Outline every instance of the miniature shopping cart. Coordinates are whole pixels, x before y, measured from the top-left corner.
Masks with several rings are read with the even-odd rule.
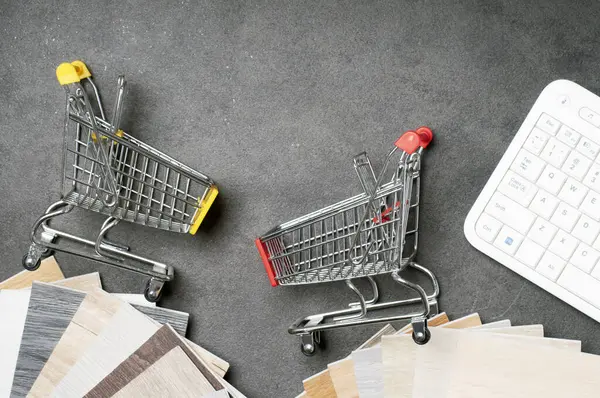
[[[420,344],[426,343],[430,336],[427,326],[427,318],[437,313],[438,284],[433,272],[414,262],[417,250],[421,159],[423,151],[433,138],[431,130],[425,126],[413,131],[408,131],[399,138],[385,160],[383,168],[376,179],[369,159],[364,152],[354,157],[354,165],[363,189],[364,193],[278,226],[255,241],[272,286],[283,285],[299,285],[338,281],[344,281],[358,297],[358,303],[351,303],[347,309],[313,315],[299,319],[290,326],[289,333],[300,336],[302,353],[312,355],[321,340],[321,331],[340,327],[410,319],[413,327],[413,339]],[[416,297],[404,300],[378,303],[379,291],[374,276],[391,272],[393,280],[417,293]],[[408,266],[421,272],[430,280],[434,292],[428,295],[420,285],[404,278],[401,274]],[[422,311],[375,317],[366,316],[374,311],[409,305],[415,306],[422,304]],[[366,278],[373,290],[373,297],[368,301],[352,281],[359,278]],[[388,167],[396,156],[397,167]]]
[[[153,302],[159,299],[165,282],[173,280],[174,275],[173,267],[130,252],[127,246],[106,239],[107,233],[122,220],[146,226],[175,232],[195,234],[218,193],[217,187],[210,178],[184,165],[161,152],[123,132],[119,128],[125,93],[126,83],[121,75],[118,80],[116,100],[111,122],[107,121],[98,91],[85,64],[80,61],[60,64],[56,72],[58,81],[66,90],[66,112],[64,138],[62,196],[59,201],[51,205],[35,223],[31,233],[32,244],[23,259],[23,266],[30,271],[39,268],[41,258],[49,254],[51,250],[70,253],[150,276],[144,292],[146,299]],[[50,220],[70,212],[75,207],[90,210],[107,216],[95,240],[90,240],[50,227]]]

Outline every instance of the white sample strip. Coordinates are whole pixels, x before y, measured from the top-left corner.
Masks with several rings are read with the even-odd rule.
[[[468,397],[489,398],[503,397],[520,398],[530,398],[534,397],[555,398],[571,397],[586,398],[598,397],[600,389],[600,357],[579,352],[575,350],[533,344],[527,339],[514,339],[509,336],[475,333],[471,335],[465,334],[456,338],[449,337],[455,341],[460,354],[445,369],[453,374],[449,379],[449,385],[445,385],[445,397],[450,398]],[[455,332],[443,330],[445,334]]]
[[[15,371],[28,308],[31,290],[27,289],[21,290],[0,290],[0,354],[1,358],[0,363],[0,397],[6,397],[10,396]]]
[[[136,350],[158,330],[159,326],[150,319],[130,306],[121,306],[92,344],[56,387],[52,393],[52,397],[68,398],[66,397],[78,398],[82,397]]]
[[[456,362],[466,358],[462,348],[464,344],[468,344],[468,340],[472,338],[476,340],[473,336],[484,336],[483,340],[490,341],[498,340],[518,342],[519,346],[527,346],[520,355],[522,357],[529,356],[529,348],[538,347],[543,347],[580,353],[581,345],[579,341],[499,334],[495,331],[489,330],[485,333],[477,332],[471,332],[467,330],[458,331],[442,329],[434,329],[432,333],[432,338],[428,344],[416,348],[412,394],[414,398],[446,397],[447,388],[453,381],[456,375],[454,371]],[[477,363],[488,355],[487,349],[481,349],[476,357],[470,356],[467,359]],[[503,382],[509,386],[513,381],[502,373],[497,373],[496,377],[501,374]],[[517,361],[518,356],[511,359]],[[431,380],[436,380],[436,383],[431,383]]]
[[[143,294],[116,293],[111,293],[113,296],[118,298],[130,304],[142,305],[143,306],[156,307],[156,303],[152,303],[147,301],[144,296]]]

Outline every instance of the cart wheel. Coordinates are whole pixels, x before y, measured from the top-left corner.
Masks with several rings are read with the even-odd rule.
[[[309,356],[309,357],[314,355],[316,351],[316,346],[313,344],[307,343],[305,344],[301,343],[300,346],[301,351],[305,356]]]
[[[413,330],[412,337],[416,344],[421,345],[423,345],[427,343],[430,339],[431,335],[429,329],[425,329],[425,333],[423,335],[422,333],[418,336],[416,335],[414,331]]]
[[[25,269],[29,271],[34,271],[38,269],[40,267],[41,263],[41,259],[40,257],[36,258],[33,257],[28,254],[27,254],[23,257],[22,262],[22,264]]]
[[[162,289],[165,283],[156,280],[150,279],[147,283],[144,292],[144,296],[146,300],[153,303],[159,301],[162,295]]]

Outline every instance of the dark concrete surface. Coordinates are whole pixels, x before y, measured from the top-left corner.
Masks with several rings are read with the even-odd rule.
[[[287,334],[287,325],[301,315],[342,306],[353,297],[341,283],[316,286],[270,288],[252,240],[273,226],[345,198],[360,191],[352,166],[352,155],[367,149],[377,168],[400,131],[426,124],[434,128],[435,140],[424,161],[422,218],[419,262],[435,270],[442,287],[441,308],[455,318],[477,310],[486,322],[509,317],[515,324],[544,323],[548,336],[582,339],[584,351],[600,353],[599,324],[472,248],[461,231],[467,212],[543,87],[557,78],[571,79],[598,94],[600,3],[596,1],[250,1],[148,2],[136,0],[118,2],[1,1],[0,6],[0,227],[1,280],[19,271],[32,223],[60,194],[61,151],[64,93],[54,78],[54,68],[61,62],[80,58],[89,64],[107,103],[111,105],[117,74],[125,74],[130,84],[123,122],[129,133],[216,179],[222,191],[210,224],[192,237],[122,223],[112,236],[130,243],[133,248],[176,266],[177,278],[166,293],[161,305],[191,313],[189,337],[232,363],[228,380],[250,397],[290,397],[302,391],[301,380],[323,369],[328,363],[343,357],[376,330],[377,326],[339,330],[325,334],[327,348],[310,359],[300,353],[297,339]],[[99,270],[107,291],[142,292],[143,277],[59,253],[58,260],[68,276]],[[103,218],[81,210],[70,218],[69,226],[92,235]],[[384,280],[383,288],[393,289],[393,284]]]

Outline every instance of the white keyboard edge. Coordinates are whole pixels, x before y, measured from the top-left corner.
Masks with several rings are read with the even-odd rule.
[[[565,113],[561,119],[561,113],[549,112],[550,109],[562,111],[559,107],[551,102],[557,101],[561,95],[568,95],[570,100],[577,102],[568,106],[579,108],[587,106],[600,113],[600,98],[588,90],[569,80],[556,80],[547,85],[539,96],[498,164],[467,215],[464,225],[464,233],[469,243],[478,250],[577,309],[600,323],[600,310],[571,292],[545,277],[526,265],[487,242],[478,236],[475,230],[476,222],[499,185],[504,175],[511,165],[537,121],[542,112],[548,113],[560,120],[572,120],[572,115],[567,115],[568,107],[561,109]],[[576,122],[574,128],[580,128],[595,129],[598,135],[598,141],[600,141],[600,130],[581,120],[580,124]]]

